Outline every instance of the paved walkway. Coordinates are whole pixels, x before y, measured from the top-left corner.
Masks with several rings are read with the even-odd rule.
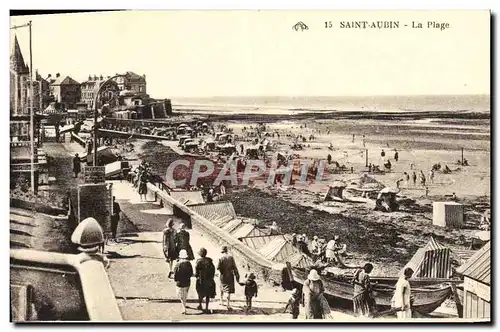
[[[188,298],[189,306],[187,315],[182,315],[182,307],[176,296],[174,280],[168,279],[168,266],[164,259],[162,248],[162,230],[166,221],[171,217],[172,212],[168,209],[161,209],[157,204],[150,202],[145,203],[140,201],[137,194],[128,182],[115,181],[113,185],[114,194],[121,205],[125,215],[137,229],[138,233],[132,236],[122,236],[117,243],[106,246],[106,251],[111,261],[111,265],[108,272],[120,309],[125,320],[160,320],[164,321],[193,320],[221,320],[280,321],[290,318],[290,314],[284,314],[283,310],[290,294],[283,291],[278,287],[273,287],[257,279],[259,286],[259,297],[254,299],[253,310],[248,316],[244,311],[245,301],[243,287],[236,285],[236,292],[233,296],[233,310],[229,313],[226,307],[219,304],[219,292],[216,300],[211,303],[212,314],[203,314],[197,308],[197,296],[194,286],[195,279],[193,278]],[[195,253],[202,247],[206,248],[209,255],[216,263],[220,256],[220,245],[211,241],[199,231],[193,228],[190,232],[192,245]],[[248,272],[243,266],[238,266],[242,278]],[[334,317],[345,320],[346,314],[336,312]],[[216,275],[216,284],[220,284]]]

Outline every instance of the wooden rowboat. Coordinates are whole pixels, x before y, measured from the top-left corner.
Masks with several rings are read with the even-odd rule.
[[[413,310],[423,315],[431,313],[439,307],[451,294],[451,286],[438,279],[430,279],[425,281],[411,280],[410,282],[414,299]],[[349,301],[352,301],[353,295],[353,290],[352,277],[340,276],[335,276],[331,274],[321,276],[325,289],[325,293],[331,297]],[[372,277],[373,293],[377,306],[378,311],[389,310],[395,287],[398,278],[390,278],[386,277],[382,278]],[[292,268],[293,280],[301,285],[307,278],[307,273],[304,269]]]

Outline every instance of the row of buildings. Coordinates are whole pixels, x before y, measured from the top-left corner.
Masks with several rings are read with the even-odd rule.
[[[128,111],[138,114],[137,118],[164,118],[171,114],[171,104],[169,99],[159,100],[151,98],[147,93],[146,75],[139,75],[131,71],[116,75],[110,82],[110,76],[96,75],[89,75],[86,81],[81,83],[69,76],[58,73],[54,75],[48,74],[45,78],[36,71],[34,79],[36,83],[34,87],[36,99],[41,103],[42,112],[51,113],[64,113],[70,110],[93,110],[97,92],[102,85],[106,83],[106,90],[112,90],[116,98],[109,102],[100,100],[99,109],[105,104],[110,107],[112,111],[118,111],[122,113]],[[13,81],[16,74],[22,80],[28,80],[29,76],[22,76],[29,73],[29,69],[24,62],[17,38],[15,36],[13,50],[11,56],[11,86],[16,85]],[[18,108],[22,98],[27,99],[27,89],[19,99],[14,98],[11,88],[11,107]]]
[[[37,74],[37,80],[41,81],[44,88],[42,92],[45,100],[44,107],[48,107],[51,102],[55,103],[55,107],[59,110],[66,110],[82,108],[93,109],[94,105],[95,96],[101,85],[111,78],[102,76],[90,75],[87,80],[81,83],[69,76],[62,76],[58,73],[53,76],[50,73],[46,79]],[[147,85],[145,75],[139,75],[130,71],[114,79],[112,83],[120,95],[132,95],[146,102],[150,99],[146,89]]]
[[[111,80],[107,77],[99,76],[89,76],[87,81],[80,83],[71,77],[58,74],[42,77],[37,71],[30,80],[30,69],[24,59],[16,36],[10,58],[10,128],[11,162],[11,184],[15,184],[18,176],[28,177],[32,170],[31,164],[33,155],[34,163],[35,183],[39,183],[38,176],[45,161],[42,145],[45,125],[52,125],[66,115],[83,112],[95,109],[95,97],[102,84],[106,83],[104,90],[111,93],[114,98],[106,98],[106,93],[100,95],[98,109],[106,110],[108,116],[123,118],[151,119],[164,118],[170,115],[172,110],[170,100],[154,100],[148,95],[145,75],[138,75],[130,71]],[[33,127],[31,127],[31,114],[33,114]],[[33,148],[31,142],[35,142]]]

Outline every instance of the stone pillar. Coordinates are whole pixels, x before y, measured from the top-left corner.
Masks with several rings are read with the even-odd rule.
[[[91,217],[97,220],[105,232],[110,230],[111,201],[112,197],[111,193],[106,183],[100,183],[94,184],[88,183],[90,184],[82,184],[78,185],[78,203],[77,220],[80,222],[89,217]]]

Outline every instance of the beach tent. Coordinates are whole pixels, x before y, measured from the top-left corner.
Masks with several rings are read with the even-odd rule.
[[[259,228],[254,224],[252,223],[246,222],[242,222],[236,227],[231,230],[230,233],[232,236],[238,239],[246,238],[250,237],[263,236],[267,235],[267,230]]]
[[[201,191],[195,191],[177,190],[173,190],[169,192],[171,197],[172,195],[172,197],[180,202],[185,205],[201,204],[205,203]]]
[[[293,246],[291,242],[286,239],[284,235],[275,235],[271,236],[271,240],[264,246],[257,249],[265,258],[272,261],[281,262],[285,262],[289,260],[292,256],[296,255],[299,251],[299,249]]]
[[[430,240],[423,248],[418,249],[414,256],[412,258],[401,271],[400,275],[403,275],[404,269],[410,267],[414,271],[413,278],[448,278],[452,275],[451,260],[451,250],[448,248],[438,243],[432,236]]]
[[[335,198],[342,199],[343,197],[343,191],[347,186],[344,182],[340,181],[334,181],[329,187],[326,194],[324,198],[325,201],[328,201],[335,200]]]
[[[306,269],[310,268],[314,263],[312,259],[306,255],[299,251],[295,254],[290,257],[289,257],[288,261],[291,265],[293,267],[301,268]]]
[[[231,202],[224,201],[220,202],[201,204],[196,204],[191,206],[191,209],[203,217],[207,218],[209,220],[215,220],[222,217],[229,217],[229,220],[235,219],[237,217],[233,206]]]

